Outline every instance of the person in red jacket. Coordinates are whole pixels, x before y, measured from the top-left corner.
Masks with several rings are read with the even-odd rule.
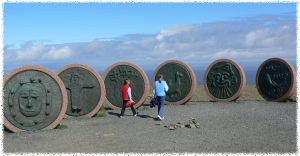
[[[124,83],[122,89],[122,95],[123,103],[120,116],[118,117],[123,118],[124,118],[124,114],[126,106],[126,104],[128,101],[135,102],[132,99],[131,93],[130,80],[126,79],[125,78]],[[133,106],[134,105],[130,106],[131,110],[132,110],[133,116],[137,116],[137,114],[138,114]]]

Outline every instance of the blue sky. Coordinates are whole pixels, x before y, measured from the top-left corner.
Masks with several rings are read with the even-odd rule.
[[[129,61],[139,65],[146,70],[153,70],[162,62],[171,59],[177,59],[185,62],[190,65],[196,70],[202,69],[202,72],[213,61],[220,58],[232,59],[240,63],[245,70],[256,69],[261,62],[271,57],[281,57],[296,65],[296,3],[4,3],[4,73],[18,66],[29,64],[36,64],[44,66],[56,71],[63,66],[70,63],[81,63],[92,67],[101,72],[111,64],[120,61]]]
[[[181,24],[198,24],[210,22],[230,20],[237,18],[247,17],[262,14],[270,14],[295,13],[296,9],[296,4],[286,3],[133,3],[44,3],[4,3],[4,41],[5,45],[11,44],[18,45],[28,41],[41,41],[51,43],[78,42],[85,41],[90,41],[96,38],[110,38],[117,37],[128,34],[149,34],[158,32],[163,28]]]

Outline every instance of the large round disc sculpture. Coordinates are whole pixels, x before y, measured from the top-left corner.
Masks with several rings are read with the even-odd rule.
[[[158,74],[162,74],[164,79],[167,83],[169,87],[169,89],[166,95],[165,99],[168,103],[173,104],[184,104],[188,102],[191,98],[195,92],[196,86],[197,86],[196,81],[196,77],[192,69],[186,64],[180,61],[176,60],[169,60],[159,65],[159,66],[156,70],[154,75],[152,79],[152,85],[154,88],[154,83],[158,75]]]
[[[263,62],[260,66],[257,72],[256,77],[256,85],[259,92],[261,96],[265,99],[269,101],[283,101],[287,99],[292,96],[295,91],[296,87],[296,72],[293,66],[284,60],[279,58],[272,58]]]
[[[145,73],[141,68],[134,64],[126,62],[119,62],[112,65],[106,69],[103,75],[106,91],[106,95],[107,103],[110,108],[116,109],[120,109],[122,106],[122,101],[123,103],[121,89],[122,88],[124,79],[129,79],[131,82],[131,90],[133,101],[137,102],[136,103],[133,107],[138,107],[143,104],[147,97],[149,92],[149,84],[148,79]]]
[[[56,127],[64,117],[67,107],[67,94],[63,83],[56,74],[43,67],[37,66],[22,66],[24,67],[17,68],[12,71],[5,76],[4,95],[3,103],[4,111],[4,124],[7,128],[13,132],[22,131],[32,131],[44,129],[51,129]]]
[[[210,98],[214,101],[223,101],[223,102],[236,100],[239,96],[240,97],[246,84],[246,77],[244,72],[241,66],[237,63],[231,60],[225,59],[219,59],[210,64],[207,70],[206,71],[204,78],[204,86],[206,91]]]
[[[97,113],[102,105],[104,101],[105,95],[105,89],[103,80],[97,72],[91,68],[87,66],[80,64],[71,64],[65,66],[57,72],[59,76],[62,80],[66,88],[68,96],[68,106],[67,110],[66,115],[71,116],[84,116],[91,117]]]

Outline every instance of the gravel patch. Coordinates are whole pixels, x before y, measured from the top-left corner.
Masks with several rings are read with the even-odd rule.
[[[238,101],[229,103],[209,102],[190,102],[186,105],[167,105],[165,108],[165,120],[161,121],[154,120],[158,109],[146,107],[139,109],[140,116],[134,118],[130,109],[126,110],[124,119],[118,118],[119,111],[111,110],[107,110],[107,115],[104,117],[82,118],[70,118],[62,120],[62,124],[68,128],[29,132],[12,133],[4,132],[4,140],[3,144],[4,152],[88,152],[190,152],[229,152],[233,153],[238,152],[274,152],[278,153],[287,152],[296,152],[296,102],[290,102],[283,103],[260,101]],[[177,128],[174,130],[169,130],[167,126],[178,123],[187,124],[193,117],[199,124],[200,128]]]

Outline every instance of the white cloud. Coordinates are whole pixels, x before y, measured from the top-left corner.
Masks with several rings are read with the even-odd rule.
[[[37,59],[42,53],[44,49],[44,45],[42,44],[38,44],[36,45],[32,45],[31,47],[27,47],[23,49],[18,49],[16,52],[16,58],[14,58],[18,61],[29,60],[33,59]]]
[[[55,47],[54,45],[50,46],[48,46],[40,43],[38,44],[33,44],[27,45],[24,47],[19,48],[21,49],[16,49],[14,53],[8,53],[9,57],[5,57],[12,60],[19,61],[28,61],[47,60],[55,60],[64,59],[70,57],[72,53],[72,51],[68,46],[60,47]],[[10,49],[5,50],[8,51],[12,49]],[[5,54],[7,55],[7,51]]]
[[[90,42],[74,43],[67,43],[56,45],[30,44],[19,48],[11,46],[4,47],[4,58],[6,63],[18,63],[23,64],[34,61],[44,65],[46,63],[54,66],[63,65],[70,63],[81,63],[93,66],[107,66],[118,61],[129,61],[141,65],[151,65],[156,66],[164,60],[173,59],[177,59],[182,60],[188,63],[207,64],[215,59],[222,58],[233,59],[238,62],[243,61],[254,64],[259,64],[261,61],[270,57],[279,57],[296,62],[296,16],[279,15],[277,16],[257,16],[241,20],[236,20],[217,22],[213,23],[186,25],[179,25],[163,29],[159,32],[154,34],[131,34],[108,40],[96,39]]]
[[[70,48],[67,46],[65,46],[61,48],[52,47],[49,51],[44,54],[43,54],[41,58],[44,59],[50,59],[57,60],[66,58],[70,57],[72,52]]]
[[[228,58],[233,59],[242,59],[253,58],[257,57],[257,54],[252,52],[242,50],[230,49],[224,49],[224,50],[214,53],[212,57],[214,59]]]
[[[156,39],[160,41],[162,41],[164,38],[169,37],[173,35],[175,35],[181,33],[188,32],[195,27],[192,26],[194,25],[175,25],[177,26],[168,27],[170,28],[163,29],[156,35]]]

